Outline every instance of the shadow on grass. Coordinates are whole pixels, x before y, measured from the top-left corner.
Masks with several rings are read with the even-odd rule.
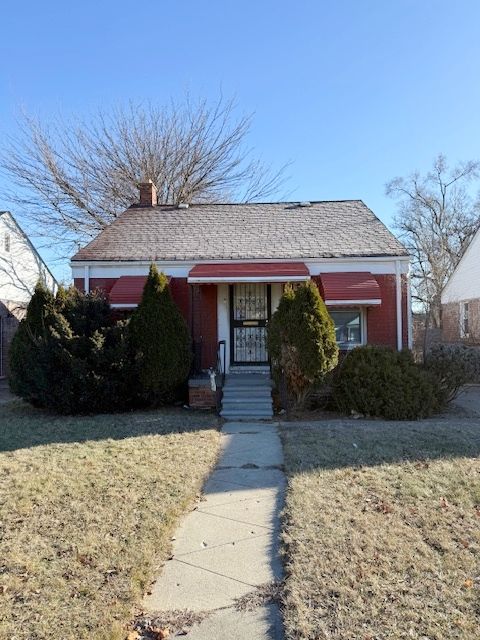
[[[201,413],[180,408],[168,407],[153,411],[138,411],[127,413],[93,415],[89,416],[57,416],[34,408],[20,401],[0,405],[0,451],[9,451],[51,444],[77,443],[110,439],[116,440],[151,435],[189,432],[218,427],[218,418],[212,413]]]
[[[316,469],[329,470],[348,467],[356,468],[381,465],[385,463],[459,458],[466,457],[471,458],[480,456],[480,418],[447,418],[440,417],[414,422],[401,422],[357,420],[336,420],[313,422],[284,423],[282,427],[282,438],[284,444],[287,470],[290,474]]]

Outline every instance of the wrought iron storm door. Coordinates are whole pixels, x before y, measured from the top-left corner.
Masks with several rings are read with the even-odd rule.
[[[271,292],[270,285],[263,283],[241,283],[230,286],[230,314],[231,336],[231,360],[233,364],[245,365],[252,364],[268,364],[268,356],[266,340],[268,319],[270,318],[271,302]]]

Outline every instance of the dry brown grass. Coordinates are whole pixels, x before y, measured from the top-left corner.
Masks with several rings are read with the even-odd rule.
[[[133,607],[151,580],[158,565],[169,553],[171,532],[179,516],[192,502],[215,459],[219,440],[215,417],[174,410],[161,410],[157,412],[69,418],[52,417],[18,403],[0,406],[0,638],[20,640],[118,639],[126,636],[125,625],[133,615]]]
[[[284,425],[283,436],[289,481],[283,534],[286,556],[285,625],[288,640],[334,640],[471,640],[480,637],[480,421],[440,420],[418,423],[396,423],[333,421],[316,425]]]

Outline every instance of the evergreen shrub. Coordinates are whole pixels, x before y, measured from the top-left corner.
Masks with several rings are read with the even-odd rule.
[[[431,373],[415,363],[410,351],[396,351],[387,347],[369,345],[355,348],[345,357],[334,377],[333,392],[333,399],[339,410],[347,414],[356,413],[368,416],[375,416],[393,420],[412,420],[428,417],[440,409],[444,402],[444,397],[438,386],[436,378]]]
[[[158,271],[155,265],[152,265],[145,285],[142,300],[130,319],[129,330],[132,347],[136,353],[137,365],[139,373],[139,382],[143,399],[150,405],[157,406],[174,399],[179,389],[187,380],[192,360],[192,352],[190,335],[184,319],[171,296],[166,276]]]
[[[433,346],[427,354],[425,361],[425,367],[429,371],[436,377],[439,386],[445,398],[446,402],[449,402],[457,396],[462,386],[469,383],[473,383],[478,381],[480,376],[480,349],[459,344],[453,345],[438,344]]]
[[[103,295],[96,293],[85,295],[73,288],[67,289],[59,288],[56,298],[39,283],[36,288],[29,305],[25,319],[21,322],[12,342],[10,353],[10,384],[12,391],[35,406],[42,407],[56,413],[66,414],[89,413],[124,410],[136,405],[137,399],[135,360],[129,344],[126,323],[111,324],[108,304]]]
[[[334,368],[338,361],[338,349],[336,341],[334,324],[322,299],[315,283],[308,281],[295,289],[287,286],[276,311],[271,318],[268,328],[268,348],[272,361],[274,376],[278,382],[284,375],[289,392],[293,395],[297,405],[302,406],[312,388],[322,382],[326,374]]]

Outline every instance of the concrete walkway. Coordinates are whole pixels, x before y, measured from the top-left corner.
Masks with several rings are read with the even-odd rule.
[[[260,593],[256,587],[282,579],[282,568],[278,553],[279,513],[282,506],[285,482],[281,466],[283,462],[282,448],[275,424],[268,423],[229,422],[222,429],[222,453],[216,469],[207,482],[198,508],[185,517],[176,534],[173,557],[165,565],[162,573],[143,603],[145,612],[162,612],[185,609],[196,612],[208,612],[206,618],[188,632],[188,640],[202,640],[220,638],[236,639],[275,640],[283,637],[281,620],[278,609],[274,604],[261,605],[250,611],[239,611],[237,599],[251,594],[253,598]]]

